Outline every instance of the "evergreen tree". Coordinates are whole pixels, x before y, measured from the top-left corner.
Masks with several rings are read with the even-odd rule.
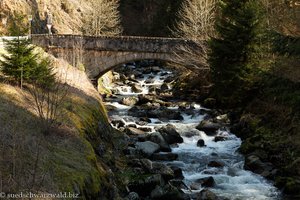
[[[0,69],[4,75],[12,78],[16,81],[20,83],[22,88],[23,81],[29,83],[34,83],[43,86],[49,85],[50,83],[54,82],[54,76],[50,67],[50,62],[46,59],[41,59],[34,51],[34,47],[31,43],[30,40],[22,36],[26,35],[28,29],[24,28],[24,16],[17,15],[13,20],[10,30],[11,35],[16,36],[16,38],[9,40],[5,40],[5,49],[7,53],[1,55],[2,59],[0,59]]]
[[[221,12],[216,21],[216,30],[219,35],[219,38],[213,38],[210,42],[211,53],[210,54],[209,61],[211,68],[212,79],[214,83],[214,92],[216,97],[220,100],[227,102],[233,99],[238,100],[243,98],[245,89],[247,85],[250,72],[258,64],[262,35],[262,28],[263,16],[262,7],[258,2],[258,0],[220,0],[219,3]]]

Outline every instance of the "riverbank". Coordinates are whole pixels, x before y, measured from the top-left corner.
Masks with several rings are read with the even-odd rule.
[[[300,142],[300,109],[299,105],[300,99],[300,83],[289,79],[277,76],[273,74],[267,74],[264,78],[255,97],[243,108],[236,119],[236,123],[233,127],[232,131],[244,140],[243,141],[240,151],[248,157],[248,168],[258,173],[264,173],[263,169],[267,167],[273,168],[273,173],[265,173],[265,176],[275,181],[276,185],[284,191],[288,195],[286,198],[296,199],[300,197],[299,189],[300,178],[299,174]]]
[[[0,104],[1,161],[0,165],[1,173],[1,180],[3,185],[2,192],[18,193],[22,192],[25,193],[30,192],[38,194],[55,194],[67,192],[78,195],[81,199],[119,199],[114,176],[114,171],[122,167],[122,157],[118,155],[119,150],[116,148],[121,146],[118,132],[112,129],[107,119],[106,112],[102,104],[100,95],[88,79],[86,73],[68,65],[64,60],[57,60],[53,58],[54,66],[57,76],[61,77],[63,82],[67,84],[68,89],[66,98],[60,102],[60,113],[57,126],[53,127],[45,135],[43,129],[36,114],[32,95],[26,90],[26,86],[22,91],[19,87],[8,83],[3,78],[0,84]]]

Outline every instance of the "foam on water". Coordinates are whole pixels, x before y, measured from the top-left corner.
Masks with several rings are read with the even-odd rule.
[[[219,130],[217,135],[227,136],[228,140],[216,142],[214,140],[214,136],[209,136],[195,128],[198,123],[206,116],[199,114],[201,109],[205,110],[209,110],[198,104],[194,104],[188,108],[193,109],[192,114],[181,113],[183,120],[173,120],[164,122],[156,118],[150,118],[151,122],[144,126],[139,125],[135,123],[136,119],[129,116],[127,112],[131,107],[120,104],[116,102],[107,103],[116,107],[120,118],[124,118],[123,122],[127,125],[134,125],[137,127],[146,127],[151,128],[151,132],[154,132],[156,128],[169,124],[173,124],[176,128],[183,138],[183,142],[176,147],[172,148],[172,152],[178,154],[178,159],[167,164],[178,166],[183,170],[184,182],[189,186],[198,179],[205,178],[211,176],[215,179],[216,186],[209,189],[218,195],[218,196],[232,200],[271,200],[280,199],[280,193],[272,184],[262,177],[251,172],[243,169],[244,163],[244,158],[237,151],[241,144],[241,140],[226,130]],[[146,75],[142,78],[138,79],[139,83],[143,90],[141,93],[134,93],[129,86],[118,86],[116,87],[120,95],[129,96],[135,96],[141,94],[147,94],[149,91],[149,86],[156,85],[162,85],[164,81],[161,75],[165,72],[169,75],[171,72],[167,71],[162,71],[153,77],[153,74]],[[209,161],[215,161],[224,163],[224,167],[217,168],[208,166]],[[198,147],[197,143],[199,139],[203,139],[205,143],[206,147]],[[198,192],[204,188],[199,188],[199,190],[186,190],[187,193]],[[172,110],[179,110],[178,106],[167,107]],[[144,82],[152,77],[153,83],[146,83]],[[186,137],[187,133],[193,133],[192,137]],[[133,64],[130,68],[136,68]]]

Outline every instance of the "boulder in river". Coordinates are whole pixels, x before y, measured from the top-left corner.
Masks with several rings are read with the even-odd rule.
[[[228,137],[224,136],[217,135],[219,136],[215,136],[214,140],[215,142],[224,141],[228,140]]]
[[[138,142],[135,144],[136,148],[140,150],[144,155],[145,153],[145,155],[150,157],[153,153],[155,153],[159,151],[160,147],[159,145],[150,141],[146,141],[144,142]]]
[[[267,177],[271,176],[274,171],[274,166],[270,163],[266,163],[261,161],[259,157],[255,155],[249,155],[251,156],[247,156],[245,160],[245,165],[244,167],[245,169],[253,171],[253,172],[261,175],[262,176]]]
[[[208,135],[215,135],[217,130],[221,128],[222,126],[220,124],[212,122],[211,120],[205,120],[201,121],[197,126],[196,129],[201,130],[199,131],[203,131]]]
[[[208,164],[209,167],[213,167],[218,168],[223,167],[226,165],[224,163],[216,161],[210,161]]]
[[[196,183],[200,183],[202,187],[213,187],[215,184],[214,178],[211,176],[209,177],[201,178],[196,181]]]
[[[125,122],[123,120],[119,119],[114,119],[116,120],[112,120],[111,122],[114,126],[118,128],[123,127],[125,126]]]
[[[174,178],[174,171],[168,166],[162,163],[158,162],[152,162],[152,167],[150,171],[152,173],[156,174],[160,174],[166,182]]]
[[[134,96],[130,96],[132,97],[126,97],[122,98],[121,103],[128,106],[132,106],[136,104],[138,102],[138,98]]]
[[[126,129],[125,130],[128,135],[141,135],[145,134],[145,132],[139,129],[132,127],[126,127]]]
[[[173,178],[181,180],[184,179],[183,172],[182,174],[182,169],[176,166],[171,166],[169,167],[173,170],[174,174],[175,177]]]
[[[205,143],[203,139],[199,139],[197,142],[197,146],[200,147],[204,147],[205,145]]]
[[[181,143],[183,142],[183,139],[177,131],[174,125],[169,124],[165,126],[164,126],[157,130],[161,133],[161,134],[165,140],[168,144]]]
[[[163,181],[162,182],[162,178],[160,174],[156,174],[145,177],[142,177],[128,184],[128,187],[131,192],[135,192],[144,197],[150,195],[151,191],[155,189],[157,185],[161,185]]]
[[[173,161],[177,159],[178,158],[178,154],[172,153],[154,153],[152,156],[152,160],[165,161]]]
[[[128,200],[140,200],[140,199],[139,195],[135,192],[130,192],[125,199]]]
[[[162,92],[165,92],[169,90],[169,88],[168,84],[164,83],[163,83],[160,88],[161,93]]]
[[[167,152],[171,152],[171,149],[169,145],[165,140],[163,136],[159,133],[157,132],[156,132],[149,134],[146,138],[146,139],[159,145],[160,146],[160,150],[163,151]]]
[[[202,190],[194,196],[196,196],[196,197],[192,199],[201,200],[219,200],[219,199],[216,194],[215,194],[211,191],[207,189],[204,189]]]
[[[166,199],[173,200],[184,200],[189,199],[186,194],[185,194],[180,190],[173,186],[169,184],[168,184],[164,186],[157,186],[151,193],[150,197],[154,200],[168,200]]]
[[[135,84],[131,86],[133,92],[137,93],[141,93],[143,90],[143,89],[140,85],[136,84]]]

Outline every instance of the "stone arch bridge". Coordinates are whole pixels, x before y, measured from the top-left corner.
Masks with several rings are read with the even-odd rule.
[[[179,51],[179,47],[185,45],[195,45],[195,43],[189,40],[174,38],[163,38],[141,37],[126,36],[108,37],[83,36],[79,35],[31,35],[32,43],[41,47],[56,57],[65,59],[72,65],[77,67],[84,66],[89,77],[93,79],[99,77],[108,71],[121,64],[139,60],[151,59],[169,61],[174,62],[176,59],[176,55]]]

